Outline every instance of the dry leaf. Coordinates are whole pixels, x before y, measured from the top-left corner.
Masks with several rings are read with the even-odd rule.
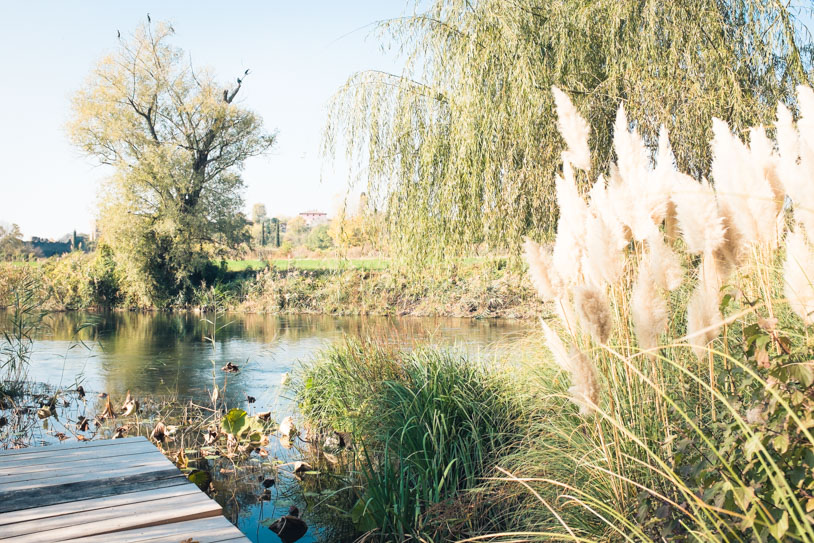
[[[115,414],[113,410],[111,402],[109,397],[107,397],[106,405],[103,411],[100,416],[102,420],[109,418],[115,418]]]
[[[162,422],[158,422],[154,428],[153,432],[151,434],[151,438],[155,441],[163,443],[165,441],[166,433],[166,425]]]
[[[226,365],[221,368],[223,372],[230,373],[235,373],[239,372],[239,367],[231,362],[228,362]]]

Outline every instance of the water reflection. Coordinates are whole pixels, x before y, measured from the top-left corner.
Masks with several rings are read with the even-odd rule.
[[[454,345],[474,355],[484,355],[524,335],[531,324],[517,321],[436,318],[380,317],[282,316],[231,314],[218,318],[214,346],[206,338],[212,336],[212,326],[204,321],[202,315],[193,313],[73,313],[51,314],[45,327],[35,340],[35,351],[31,366],[31,378],[57,386],[68,386],[77,378],[89,390],[120,394],[130,390],[135,394],[167,395],[204,402],[215,377],[220,386],[225,378],[220,368],[229,362],[239,365],[241,372],[228,376],[229,405],[239,405],[250,394],[262,405],[275,399],[280,376],[300,360],[308,359],[325,346],[347,334],[372,337],[398,345],[408,346],[428,342],[441,345]],[[7,325],[8,315],[0,313],[0,330]]]

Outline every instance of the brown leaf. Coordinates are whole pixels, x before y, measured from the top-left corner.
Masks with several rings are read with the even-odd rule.
[[[77,428],[78,430],[83,432],[88,431],[89,427],[89,421],[86,417],[82,416],[77,423]]]
[[[128,427],[124,426],[121,427],[116,427],[114,435],[112,439],[115,439],[122,438],[126,437],[128,431]]]
[[[150,437],[155,441],[163,443],[165,441],[166,433],[166,425],[162,422],[158,422],[155,427]]]
[[[175,456],[175,462],[176,466],[180,469],[186,469],[188,466],[188,460],[185,453],[184,449],[180,448],[178,452]]]
[[[226,365],[221,368],[223,372],[230,373],[235,373],[239,372],[239,367],[231,362],[228,362]]]
[[[109,397],[107,397],[107,401],[105,407],[100,416],[102,420],[109,418],[115,418],[115,414],[113,410],[111,402]]]
[[[205,437],[205,441],[206,445],[211,445],[215,443],[218,439],[218,432],[210,428],[208,431],[207,435]]]
[[[759,327],[767,331],[771,332],[775,330],[778,323],[778,319],[774,317],[766,318],[758,317],[758,323]]]

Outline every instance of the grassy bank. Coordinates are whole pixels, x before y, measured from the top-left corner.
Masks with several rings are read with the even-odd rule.
[[[377,259],[348,261],[307,259],[274,261],[271,268],[263,261],[236,261],[215,269],[209,283],[203,283],[187,295],[176,300],[172,307],[179,310],[208,307],[216,300],[221,308],[254,313],[297,313],[351,315],[393,315],[524,318],[538,315],[542,307],[522,272],[509,269],[503,260],[467,261],[452,269],[430,270],[419,275],[388,269],[386,261]],[[48,260],[38,267],[6,265],[0,266],[0,308],[11,304],[13,286],[23,281],[35,281],[39,286],[38,295],[45,307],[52,310],[68,310],[107,307],[127,309],[150,309],[137,303],[110,259],[98,254],[74,253],[61,258]]]
[[[269,260],[227,260],[227,270],[231,272],[241,272],[249,270],[261,271],[272,267],[278,270],[302,270],[325,271],[337,271],[357,269],[368,270],[382,270],[387,268],[389,263],[387,259],[379,258],[359,258],[351,259],[329,258],[295,258],[289,259],[282,258]]]

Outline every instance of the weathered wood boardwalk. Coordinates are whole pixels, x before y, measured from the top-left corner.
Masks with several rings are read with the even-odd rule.
[[[248,539],[221,514],[221,507],[188,481],[172,463],[144,437],[68,443],[45,447],[0,451],[0,543],[47,542],[121,543],[125,542],[180,543],[187,541],[202,543],[248,543]]]

